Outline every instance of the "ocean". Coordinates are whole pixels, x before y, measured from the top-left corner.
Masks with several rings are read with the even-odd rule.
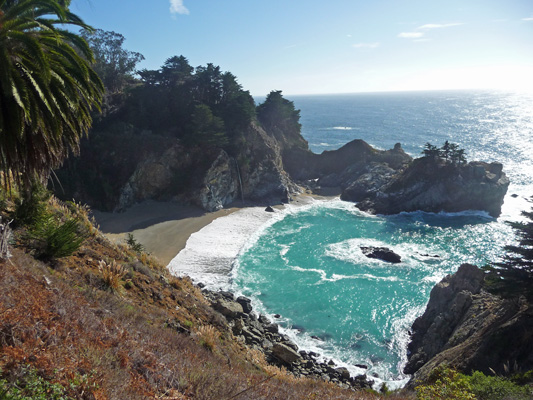
[[[433,286],[465,262],[480,266],[499,260],[504,253],[502,247],[515,241],[513,230],[504,222],[521,220],[520,211],[531,209],[527,198],[533,195],[533,95],[483,91],[441,91],[435,92],[384,93],[316,96],[287,96],[301,112],[302,133],[315,153],[335,149],[354,139],[362,139],[378,149],[390,149],[398,142],[413,157],[419,156],[426,141],[439,146],[448,140],[465,149],[468,160],[497,161],[502,163],[511,183],[500,218],[495,219],[483,212],[472,210],[459,213],[433,213],[417,212],[386,216],[374,216],[358,211],[353,204],[336,199],[312,202],[302,206],[289,206],[273,215],[257,208],[247,209],[217,220],[190,238],[186,248],[168,265],[171,270],[189,275],[213,288],[225,288],[251,298],[255,309],[270,316],[302,349],[314,351],[357,374],[365,373],[390,387],[400,387],[410,378],[401,372],[406,361],[410,327],[416,317],[423,313]],[[366,258],[359,249],[367,245],[389,247],[402,256],[402,264],[390,264]],[[365,364],[366,369],[354,365]]]

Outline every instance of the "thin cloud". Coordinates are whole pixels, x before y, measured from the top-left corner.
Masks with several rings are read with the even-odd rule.
[[[524,21],[533,21],[533,17],[528,17],[526,18],[521,19]]]
[[[189,10],[184,6],[183,1],[184,0],[170,0],[170,12],[173,14],[189,14]]]
[[[375,48],[379,47],[380,43],[379,42],[375,42],[373,43],[361,43],[353,44],[352,47],[357,48]]]
[[[418,30],[423,30],[436,29],[445,28],[463,25],[463,23],[449,23],[445,24],[426,24],[421,26],[416,29]]]
[[[420,38],[424,36],[424,33],[422,32],[403,32],[397,35],[399,36],[397,37],[402,38],[415,39]]]

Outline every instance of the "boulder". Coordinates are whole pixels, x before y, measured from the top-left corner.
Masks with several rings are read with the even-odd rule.
[[[335,371],[340,375],[341,379],[342,380],[346,380],[350,379],[350,374],[347,368],[343,367],[340,367],[335,369]]]
[[[243,296],[239,296],[236,300],[242,307],[244,313],[249,314],[252,310],[251,300],[250,299]]]
[[[291,364],[297,361],[301,360],[301,356],[296,351],[282,343],[275,343],[272,348],[272,353],[274,357],[286,364]]]
[[[238,317],[244,313],[243,308],[240,304],[235,301],[228,300],[224,298],[219,298],[212,307],[219,312],[227,318],[230,319],[234,319]]]
[[[366,257],[373,258],[392,263],[401,263],[401,256],[389,249],[385,247],[360,247],[363,253]]]

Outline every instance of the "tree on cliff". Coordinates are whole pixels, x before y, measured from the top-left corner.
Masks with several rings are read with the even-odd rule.
[[[491,288],[496,291],[509,295],[525,294],[529,299],[533,299],[533,208],[531,212],[523,211],[522,215],[526,217],[528,221],[522,222],[508,222],[514,228],[518,241],[518,245],[509,245],[505,247],[507,253],[504,257],[502,262],[493,264],[497,268],[489,267],[489,280]]]
[[[137,52],[128,51],[122,47],[125,40],[124,36],[115,32],[98,29],[94,31],[90,30],[82,30],[81,35],[88,43],[94,55],[95,60],[94,69],[102,80],[107,90],[112,93],[119,91],[123,88],[128,79],[132,79],[137,64],[144,59],[143,55]]]
[[[440,159],[444,159],[446,162],[451,161],[454,165],[461,164],[466,162],[465,150],[460,148],[456,143],[450,143],[447,139],[443,146],[438,148],[427,141],[422,152],[426,158],[430,158],[436,160]]]
[[[10,187],[15,181],[29,190],[31,181],[47,179],[52,168],[58,167],[70,151],[78,152],[81,137],[86,134],[92,122],[90,112],[95,107],[99,107],[103,92],[103,84],[89,64],[93,61],[93,55],[85,40],[78,35],[61,28],[64,23],[90,29],[82,20],[68,10],[68,1],[54,0],[0,0],[0,168],[4,175],[3,184]]]
[[[257,108],[257,116],[259,120],[264,127],[271,130],[281,129],[293,132],[295,131],[300,132],[301,124],[299,123],[300,111],[295,109],[294,103],[286,99],[282,96],[282,91],[271,91],[268,95],[264,103],[260,104]]]

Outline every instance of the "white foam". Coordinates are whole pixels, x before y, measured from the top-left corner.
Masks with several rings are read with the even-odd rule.
[[[210,287],[223,287],[227,285],[233,262],[241,250],[260,228],[281,213],[268,213],[261,207],[244,208],[227,216],[218,218],[199,231],[192,234],[188,240],[184,249],[166,266],[172,274],[179,276],[189,276],[196,281],[200,281]]]
[[[281,209],[274,212],[266,212],[264,207],[253,207],[245,208],[226,216],[218,218],[202,229],[190,236],[184,249],[166,266],[172,274],[179,276],[188,276],[196,282],[201,282],[210,289],[229,288],[231,277],[238,267],[237,257],[254,245],[265,229],[290,214],[314,207],[318,204],[330,203],[334,204],[343,203],[339,200],[316,200],[310,197],[307,204],[290,204]],[[309,228],[304,225],[300,229]]]

